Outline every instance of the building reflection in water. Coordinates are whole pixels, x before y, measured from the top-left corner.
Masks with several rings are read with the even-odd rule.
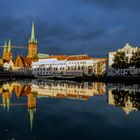
[[[131,112],[133,111],[137,111],[140,110],[140,85],[135,85],[137,84],[132,85],[118,84],[108,84],[108,102],[110,105],[114,105],[118,107],[122,108],[127,115]]]
[[[37,98],[43,97],[58,98],[77,99],[83,100],[87,100],[91,97],[97,95],[104,95],[106,92],[106,87],[104,83],[91,83],[87,82],[81,83],[72,82],[52,81],[32,80],[34,81],[21,81],[17,82],[5,83],[0,86],[0,91],[2,99],[2,101],[1,106],[9,112],[10,106],[19,106],[26,105],[29,114],[30,120],[30,128],[32,131],[33,125],[34,116],[36,112],[37,102]],[[11,103],[12,94],[15,94],[17,99],[24,97],[28,98],[27,99],[27,102],[23,103]]]

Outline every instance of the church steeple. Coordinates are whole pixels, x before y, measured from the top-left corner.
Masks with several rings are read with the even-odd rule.
[[[34,19],[32,22],[32,26],[31,37],[29,42],[32,43],[37,43],[36,40],[35,36],[35,32]]]
[[[29,40],[28,49],[28,57],[32,58],[37,55],[37,39],[35,37],[35,29],[34,22],[33,20],[32,25],[31,36]]]
[[[11,40],[9,39],[7,51],[9,52],[7,53],[11,52]]]
[[[7,51],[7,42],[5,41],[3,53],[4,55]]]

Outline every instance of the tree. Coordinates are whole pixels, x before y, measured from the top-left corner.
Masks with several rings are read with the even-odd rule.
[[[130,59],[130,64],[131,66],[136,68],[140,68],[140,50],[139,50],[134,53],[133,54],[131,58]]]
[[[112,68],[116,69],[120,69],[129,68],[128,57],[126,57],[125,52],[117,52],[114,56],[114,63],[112,64]]]

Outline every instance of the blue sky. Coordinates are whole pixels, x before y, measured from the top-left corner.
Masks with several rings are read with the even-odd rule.
[[[38,40],[38,44],[39,52],[53,54],[88,54],[94,57],[105,57],[108,51],[112,51],[122,47],[126,43],[128,42],[134,46],[140,46],[140,30],[139,32],[140,24],[140,1],[138,0],[0,0],[0,44],[2,45],[5,39],[11,38],[12,44],[17,45],[27,46],[30,35],[31,29],[31,25],[33,18],[35,22],[35,26],[36,36]],[[26,51],[18,49],[16,53],[26,54]],[[2,53],[2,48],[0,50]]]

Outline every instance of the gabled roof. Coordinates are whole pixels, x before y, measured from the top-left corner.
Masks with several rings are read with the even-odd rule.
[[[22,63],[23,66],[26,67],[31,67],[32,61],[31,62],[31,58],[27,57],[24,57],[20,55],[19,54],[17,58],[20,59]],[[14,63],[15,65],[17,61],[18,64],[17,60],[18,59],[16,59]]]
[[[27,67],[30,67],[32,63],[31,59],[28,57],[23,57],[24,62]]]

